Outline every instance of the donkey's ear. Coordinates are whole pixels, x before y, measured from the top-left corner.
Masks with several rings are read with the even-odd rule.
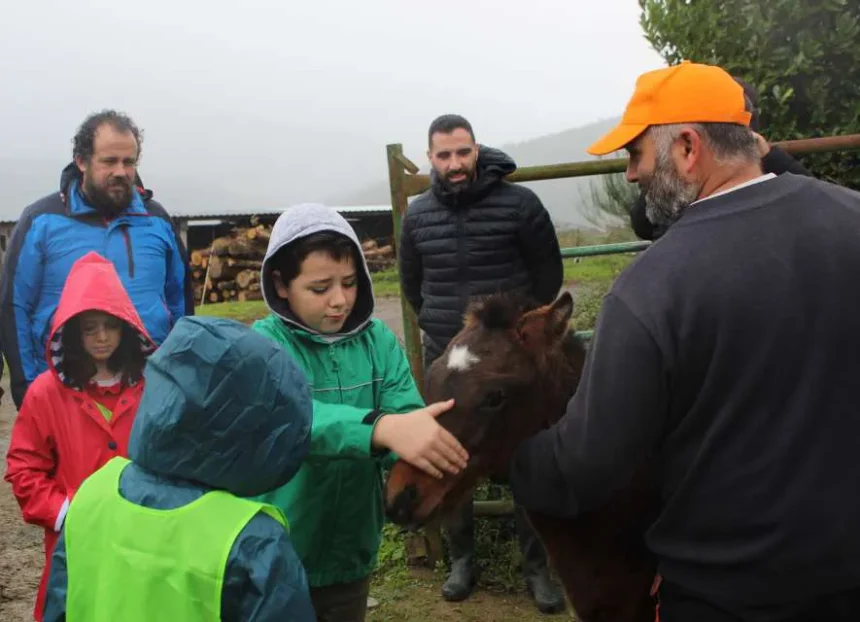
[[[568,328],[574,309],[574,302],[570,292],[564,292],[551,306],[547,318],[547,330],[554,336],[559,337],[563,335]]]
[[[542,351],[564,335],[568,327],[573,310],[573,300],[570,294],[565,292],[554,303],[539,308],[527,313],[520,318],[517,328],[517,332],[520,342],[528,348],[538,351]]]

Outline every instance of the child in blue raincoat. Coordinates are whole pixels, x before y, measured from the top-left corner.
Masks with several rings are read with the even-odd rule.
[[[293,478],[309,451],[312,412],[311,399],[306,376],[283,349],[239,323],[223,319],[190,317],[182,318],[147,364],[145,389],[129,441],[129,459],[114,458],[85,481],[70,504],[63,531],[54,552],[43,620],[132,621],[138,620],[315,622],[316,618],[311,604],[305,572],[294,550],[284,514],[274,506],[244,498],[281,487]]]

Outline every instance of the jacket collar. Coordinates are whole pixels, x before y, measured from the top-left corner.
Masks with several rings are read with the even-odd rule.
[[[83,176],[75,163],[71,162],[61,171],[60,182],[60,195],[70,215],[79,215],[83,213],[99,213],[93,207],[88,204],[79,189]],[[154,194],[152,190],[145,188],[140,176],[136,173],[135,186],[137,191],[132,196],[132,206],[122,213],[136,213],[136,209],[143,213],[147,213],[145,203],[153,198]],[[76,190],[84,204],[84,211],[75,213],[70,204]]]

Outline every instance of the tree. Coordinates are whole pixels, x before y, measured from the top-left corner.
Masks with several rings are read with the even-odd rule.
[[[685,60],[718,65],[755,86],[758,91],[762,134],[770,141],[833,135],[860,133],[860,1],[852,0],[638,0],[642,11],[640,19],[647,40],[671,66]],[[860,185],[860,155],[846,152],[803,156],[803,163],[819,177],[858,189]]]
[[[591,179],[589,184],[590,200],[585,198],[582,203],[586,206],[582,214],[588,222],[594,226],[601,228],[616,226],[628,226],[630,212],[639,195],[639,188],[637,184],[632,184],[627,181],[623,173],[601,175]]]

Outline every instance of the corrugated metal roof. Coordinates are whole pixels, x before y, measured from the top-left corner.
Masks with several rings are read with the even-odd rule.
[[[346,206],[330,206],[338,212],[351,213],[380,212],[382,211],[391,212],[392,208],[390,204],[383,204],[379,205]]]
[[[223,210],[215,210],[209,209],[197,211],[191,210],[173,209],[169,210],[170,215],[177,219],[200,221],[205,220],[220,220],[234,218],[244,218],[256,215],[268,215],[275,216],[279,215],[288,208],[227,208]],[[330,206],[343,215],[352,214],[390,213],[392,207],[386,203],[378,205],[338,206]],[[0,214],[0,224],[13,224],[17,221],[4,218]]]
[[[250,208],[228,209],[221,211],[208,210],[199,212],[180,210],[171,210],[170,213],[174,218],[190,220],[200,220],[225,219],[258,215],[270,215],[275,216],[279,215],[288,208]],[[328,206],[344,215],[351,214],[390,213],[392,208],[388,203],[379,205],[337,206]]]

